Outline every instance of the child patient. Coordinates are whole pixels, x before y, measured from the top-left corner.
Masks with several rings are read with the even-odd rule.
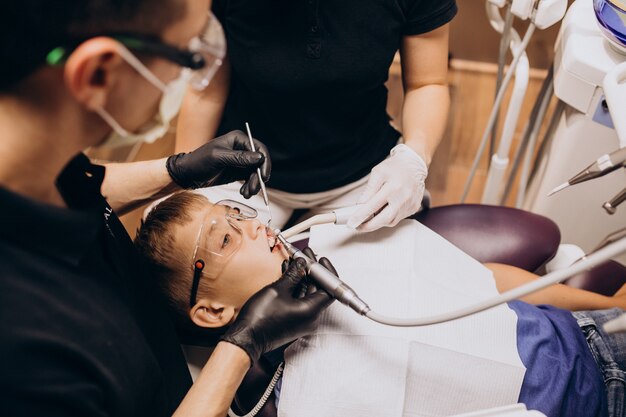
[[[255,293],[281,276],[281,268],[287,256],[280,244],[276,243],[272,232],[257,220],[255,210],[238,202],[226,201],[213,204],[201,195],[182,191],[162,202],[150,212],[138,232],[135,242],[136,246],[155,268],[160,288],[168,301],[181,334],[199,333],[213,335],[220,334],[236,317],[244,303]],[[573,313],[551,307],[533,307],[520,302],[509,303],[518,316],[518,346],[521,358],[527,369],[519,400],[549,416],[579,416],[624,415],[612,411],[622,405],[626,356],[620,349],[605,349],[602,358],[587,343],[601,343],[605,346],[613,347],[615,337],[602,333],[601,324],[620,314],[621,310]],[[622,289],[612,298],[561,285],[557,285],[529,296],[523,300],[532,304],[548,304],[568,310],[594,310],[626,307],[626,297]],[[534,279],[534,275],[513,267],[493,264],[487,266],[492,270],[498,291],[502,292]],[[613,377],[620,372],[621,379]]]

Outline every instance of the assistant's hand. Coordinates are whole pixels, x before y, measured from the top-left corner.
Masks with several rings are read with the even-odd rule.
[[[373,231],[385,226],[390,227],[394,226],[404,219],[414,214],[420,209],[425,189],[425,180],[428,174],[426,162],[414,151],[406,145],[400,144],[392,149],[389,157],[373,168],[366,189],[359,200],[359,204],[365,204],[351,216],[347,223],[348,226],[364,232]]]
[[[271,351],[309,333],[315,328],[316,320],[320,313],[332,303],[333,299],[325,291],[309,288],[305,296],[297,297],[301,289],[301,282],[306,276],[306,262],[302,259],[297,259],[291,262],[281,278],[277,281],[262,289],[246,302],[237,318],[221,340],[237,345],[249,354],[252,364],[263,354]]]
[[[271,162],[267,148],[262,142],[253,138],[257,152],[252,152],[247,135],[240,131],[233,131],[212,140],[193,151],[170,156],[166,163],[167,170],[174,182],[184,189],[191,189],[224,184],[240,180],[246,180],[240,191],[245,198],[249,198],[259,192],[261,188],[260,181],[268,182],[271,171]],[[256,167],[260,167],[262,178],[258,178]]]

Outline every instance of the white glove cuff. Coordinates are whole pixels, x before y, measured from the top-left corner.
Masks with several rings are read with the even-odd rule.
[[[416,152],[412,148],[407,145],[402,143],[397,145],[393,148],[392,148],[390,152],[390,156],[405,156],[412,159],[416,163],[417,163],[424,172],[424,175],[427,176],[428,174],[428,166],[423,158]]]

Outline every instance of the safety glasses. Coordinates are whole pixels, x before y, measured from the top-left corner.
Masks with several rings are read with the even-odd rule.
[[[193,263],[192,267],[194,272],[190,296],[190,308],[195,305],[199,283],[202,276],[211,279],[217,278],[231,258],[240,249],[243,236],[239,223],[243,221],[255,219],[258,213],[254,208],[232,200],[223,200],[216,203],[207,213],[204,218],[196,239],[192,259]]]
[[[222,63],[226,52],[226,42],[223,29],[217,18],[209,11],[207,23],[201,34],[191,40],[187,49],[182,49],[165,43],[155,36],[139,34],[105,34],[99,35],[115,39],[131,51],[138,53],[159,57],[170,61],[182,67],[186,73],[185,75],[193,89],[200,91],[206,88]],[[73,41],[68,45],[58,47],[49,52],[46,58],[48,65],[61,65],[78,46],[88,38]]]

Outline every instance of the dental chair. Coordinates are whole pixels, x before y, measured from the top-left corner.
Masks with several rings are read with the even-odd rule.
[[[561,236],[557,225],[551,220],[545,217],[518,209],[496,206],[461,204],[426,209],[411,217],[436,232],[468,254],[483,263],[499,263],[512,265],[530,272],[536,272],[555,256],[559,246]],[[626,268],[617,262],[609,261],[589,271],[571,278],[564,283],[568,285],[606,295],[612,295],[626,283]],[[244,415],[255,406],[271,380],[276,368],[276,364],[262,358],[247,374],[236,395],[232,408],[237,415]],[[256,416],[263,417],[275,417],[277,413],[274,393]],[[306,247],[308,239],[297,243],[300,248]]]

